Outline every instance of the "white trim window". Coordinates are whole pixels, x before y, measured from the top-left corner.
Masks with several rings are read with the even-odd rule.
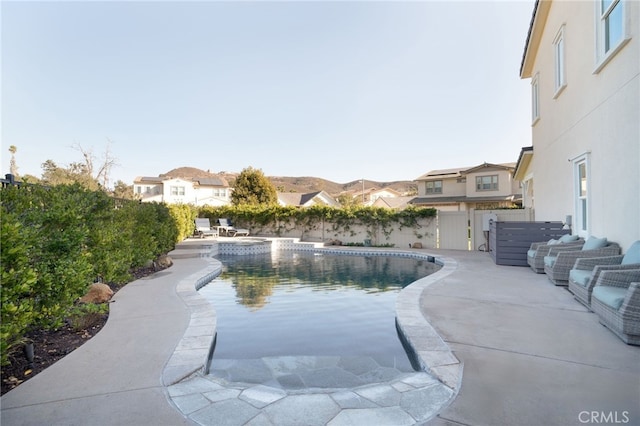
[[[598,0],[596,3],[596,35],[597,53],[596,57],[597,65],[595,73],[598,73],[609,61],[630,39],[625,37],[625,27],[624,23],[625,15],[625,0]]]
[[[590,223],[590,202],[589,198],[590,188],[590,172],[589,157],[587,153],[573,160],[574,174],[575,214],[575,232],[579,235],[585,237],[589,235]]]
[[[429,181],[425,182],[425,186],[426,194],[442,194],[442,188],[443,184],[442,180],[437,180],[435,181]]]
[[[484,176],[476,176],[476,191],[498,191],[498,175],[486,175]]]
[[[554,68],[555,73],[554,86],[555,90],[554,99],[558,96],[566,86],[565,59],[565,49],[564,26],[563,25],[556,36],[553,42],[555,67]]]
[[[184,196],[185,194],[185,187],[183,186],[171,186],[170,188],[170,192],[171,196]]]
[[[539,74],[536,73],[531,82],[531,87],[532,109],[532,125],[534,125],[540,118],[539,92]]]

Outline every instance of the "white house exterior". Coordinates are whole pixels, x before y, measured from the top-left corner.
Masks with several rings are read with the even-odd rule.
[[[353,193],[353,197],[355,200],[362,201],[364,206],[370,206],[374,205],[377,199],[381,198],[385,198],[400,197],[402,194],[395,190],[391,188],[370,188],[363,191],[358,191]]]
[[[220,206],[230,204],[230,197],[231,189],[225,179],[216,177],[198,178],[189,178],[161,176],[162,177],[138,177],[134,182],[134,195],[140,198],[144,202],[164,202],[168,204],[190,204],[198,206]]]
[[[500,164],[494,164],[484,163],[475,167],[461,168],[431,171],[417,178],[418,194],[411,203],[418,206],[431,207],[444,211],[463,211],[471,209],[491,209],[519,205],[521,201],[521,192],[519,182],[512,178],[516,163]]]
[[[383,196],[376,198],[372,205],[374,207],[380,207],[392,209],[397,210],[402,210],[408,207],[410,202],[414,200],[415,196],[399,196],[387,197]]]
[[[573,232],[583,236],[596,235],[617,242],[625,249],[640,237],[640,2],[623,0],[601,1],[536,1],[520,70],[520,77],[532,80],[532,151],[530,161],[522,166],[518,176],[526,177],[533,189],[527,202],[535,206],[535,220],[562,220],[571,215]]]
[[[337,200],[325,191],[319,191],[311,193],[291,193],[279,192],[277,193],[278,203],[282,206],[311,207],[309,206],[319,205],[335,207],[339,207],[340,205]]]

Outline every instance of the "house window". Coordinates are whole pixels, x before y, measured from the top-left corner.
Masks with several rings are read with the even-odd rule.
[[[442,192],[442,180],[438,180],[436,181],[430,181],[426,182],[426,194],[441,194]]]
[[[566,85],[565,64],[565,56],[564,49],[565,51],[564,36],[564,25],[558,33],[555,38],[553,44],[554,48],[555,70],[555,91],[554,98],[557,97]]]
[[[623,33],[623,5],[621,0],[602,0],[601,3],[600,17],[603,33],[604,52],[605,54],[617,45],[621,41]]]
[[[170,194],[173,196],[184,196],[185,194],[185,187],[183,186],[171,186],[170,189]]]
[[[624,9],[625,5],[623,0],[601,0],[596,2],[597,6],[597,23],[596,27],[597,45],[597,60],[598,64],[595,73],[598,73],[615,54],[618,51],[625,45],[628,40],[624,36]]]
[[[531,83],[532,93],[532,124],[534,124],[538,121],[540,117],[539,104],[539,76],[537,73],[533,78]]]
[[[574,182],[575,204],[575,229],[579,236],[587,236],[589,232],[589,188],[590,184],[589,171],[589,163],[587,155],[583,155],[574,160]]]
[[[498,190],[498,175],[490,175],[486,176],[476,176],[476,191],[493,191]]]

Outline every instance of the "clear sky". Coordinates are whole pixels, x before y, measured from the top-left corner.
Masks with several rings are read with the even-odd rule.
[[[1,140],[2,174],[9,173],[9,145],[16,145],[18,173],[41,176],[41,164],[50,159],[62,166],[83,160],[77,145],[94,153],[98,163],[108,144],[118,163],[110,178],[131,184],[136,176],[155,176],[186,165],[216,172],[239,172],[250,165],[272,176],[316,176],[343,183],[364,178],[379,181],[412,180],[433,169],[517,161],[521,147],[531,145],[530,110],[530,81],[519,79],[519,69],[534,1],[473,1],[362,2],[235,2],[1,2],[2,45]]]

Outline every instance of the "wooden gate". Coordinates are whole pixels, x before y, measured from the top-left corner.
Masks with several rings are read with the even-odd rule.
[[[442,249],[467,250],[475,250],[488,251],[489,245],[489,231],[483,229],[483,216],[487,214],[495,214],[498,221],[518,221],[529,222],[533,220],[534,214],[531,209],[481,210],[472,209],[465,211],[438,211],[436,237],[436,247]]]
[[[439,211],[437,225],[437,248],[444,249],[465,250],[469,250],[469,220],[467,211]]]

